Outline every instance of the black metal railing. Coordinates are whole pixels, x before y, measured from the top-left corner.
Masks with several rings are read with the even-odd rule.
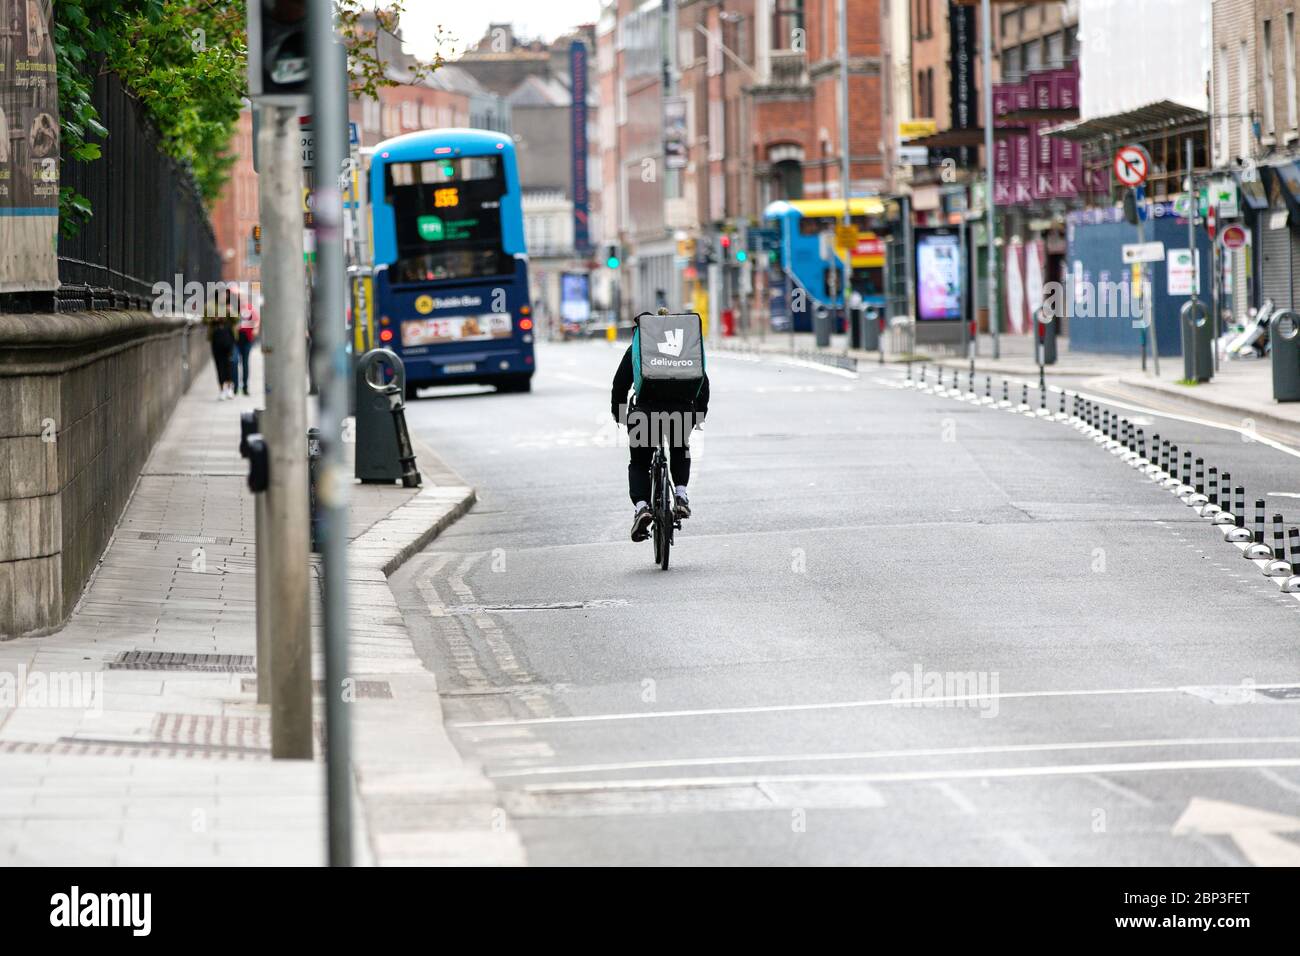
[[[58,291],[52,293],[3,296],[1,310],[75,311],[85,309],[149,309],[156,298],[152,288],[159,280],[172,286],[178,273],[182,283],[215,281],[221,279],[221,263],[213,230],[192,173],[162,150],[158,134],[139,103],[125,89],[114,74],[99,73],[92,100],[110,134],[102,144],[102,157],[92,162],[64,161],[61,165],[61,186],[70,186],[89,199],[94,213],[73,236],[58,237]]]

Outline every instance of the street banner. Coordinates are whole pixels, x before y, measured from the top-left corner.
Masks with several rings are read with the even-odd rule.
[[[47,291],[58,288],[57,243],[60,156],[57,77],[52,37],[52,0],[0,0],[0,113],[0,292]]]
[[[1026,329],[1024,272],[1023,268],[1024,250],[1023,244],[1013,241],[1006,246],[1004,251],[1005,267],[1004,285],[1006,292],[1007,329],[1014,334],[1023,334]]]
[[[574,250],[579,255],[588,255],[591,250],[589,221],[588,172],[587,168],[589,147],[587,131],[588,121],[587,101],[588,93],[587,48],[581,40],[575,40],[570,44],[569,53],[571,104],[571,154]]]

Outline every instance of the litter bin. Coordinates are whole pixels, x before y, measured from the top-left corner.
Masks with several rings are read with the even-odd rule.
[[[815,343],[818,348],[829,347],[831,343],[832,317],[830,311],[824,306],[816,305],[813,315],[813,328],[815,335]]]
[[[367,351],[357,364],[354,383],[356,393],[355,448],[355,476],[364,483],[401,481],[404,487],[418,487],[421,481],[404,416],[405,371],[403,361],[392,350],[380,348]],[[392,381],[386,381],[382,371],[385,366],[392,372]]]
[[[1181,340],[1184,363],[1184,380],[1207,383],[1213,376],[1213,331],[1210,319],[1210,310],[1204,302],[1198,299],[1188,301],[1180,311]]]
[[[879,349],[880,339],[880,333],[879,310],[873,307],[868,307],[858,310],[857,323],[860,327],[860,348],[866,351],[875,351]]]
[[[1300,401],[1300,314],[1291,310],[1281,310],[1272,317],[1270,324],[1271,357],[1274,400],[1281,402]]]
[[[862,342],[863,338],[862,321],[864,310],[859,306],[850,306],[849,338],[849,345],[851,349],[859,349],[863,348]]]

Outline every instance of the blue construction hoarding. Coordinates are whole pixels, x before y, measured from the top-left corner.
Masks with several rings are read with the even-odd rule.
[[[1139,355],[1142,342],[1140,298],[1131,296],[1132,267],[1123,261],[1123,246],[1138,242],[1138,227],[1124,220],[1121,207],[1075,211],[1067,217],[1067,279],[1064,290],[1067,299],[1069,347],[1071,351]],[[1144,228],[1146,242],[1162,242],[1166,256],[1146,266],[1154,304],[1154,320],[1161,357],[1181,355],[1179,312],[1189,298],[1188,220],[1176,212],[1172,202],[1152,202]],[[1198,225],[1194,231],[1199,257],[1197,272],[1200,298],[1205,299],[1211,288],[1211,244],[1204,227]]]

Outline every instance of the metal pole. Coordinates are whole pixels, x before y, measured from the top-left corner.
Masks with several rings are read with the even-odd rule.
[[[273,758],[313,758],[309,569],[309,537],[306,391],[307,387],[306,284],[303,250],[299,134],[296,110],[289,105],[264,105],[260,152],[266,165],[258,180],[265,249],[262,268],[264,296],[262,348],[265,361],[266,408],[262,420],[269,458],[266,555],[275,593],[265,609],[271,639],[271,710]]]
[[[1160,374],[1159,369],[1158,343],[1153,306],[1153,290],[1147,290],[1147,263],[1141,263],[1139,269],[1139,287],[1143,305],[1143,312],[1150,341],[1154,374],[1158,378]],[[1144,195],[1139,198],[1139,193],[1135,192],[1135,202],[1138,208],[1137,238],[1140,245],[1145,241],[1145,200]]]
[[[331,866],[352,865],[350,723],[345,694],[348,676],[348,578],[347,574],[348,490],[352,480],[347,471],[342,441],[342,425],[348,413],[349,368],[344,333],[347,278],[343,244],[342,183],[348,150],[346,62],[335,35],[332,0],[311,0],[309,25],[312,72],[311,83],[317,160],[320,165],[313,205],[316,234],[317,265],[314,310],[316,339],[313,360],[320,389],[318,418],[322,451],[317,494],[322,520],[324,655],[325,659],[326,777],[328,821],[328,857]]]
[[[848,47],[847,36],[847,10],[848,0],[838,0],[840,79],[840,108],[839,113],[841,156],[841,187],[844,204],[844,224],[849,227],[852,222],[851,211],[850,188],[849,89]],[[845,251],[843,266],[844,276],[841,289],[841,300],[846,329],[850,320],[849,309],[849,295],[851,291],[852,248]]]
[[[1000,359],[997,271],[996,230],[994,192],[994,126],[992,88],[993,83],[991,42],[992,24],[989,0],[981,0],[981,24],[982,92],[984,123],[984,160],[986,168],[986,238],[987,244],[986,279],[989,325],[992,336],[993,358]]]

